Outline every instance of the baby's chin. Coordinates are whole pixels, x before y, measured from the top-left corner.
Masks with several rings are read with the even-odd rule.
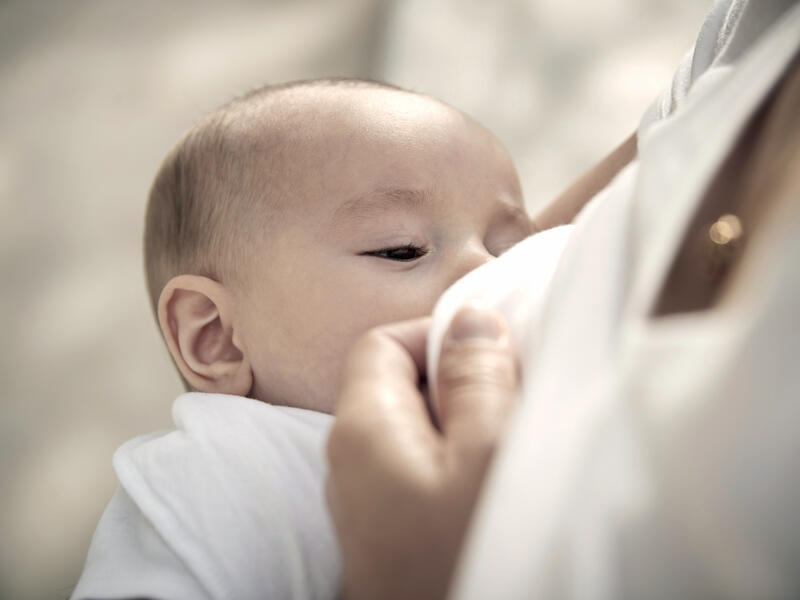
[[[530,236],[513,247],[498,258],[485,264],[458,280],[444,292],[434,308],[431,328],[428,335],[427,358],[428,385],[432,391],[436,389],[435,381],[442,341],[447,328],[458,310],[469,304],[492,308],[500,313],[506,320],[511,336],[513,346],[518,356],[527,355],[533,341],[539,330],[538,326],[552,277],[567,242],[572,225],[558,227]],[[436,411],[435,393],[431,393],[431,410]]]

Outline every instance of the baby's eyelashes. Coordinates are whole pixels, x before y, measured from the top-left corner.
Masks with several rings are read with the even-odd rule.
[[[429,252],[427,249],[411,244],[397,247],[389,247],[377,250],[364,252],[363,255],[395,261],[404,262],[409,262],[420,258]]]

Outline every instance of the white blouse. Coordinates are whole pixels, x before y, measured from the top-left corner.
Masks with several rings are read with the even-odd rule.
[[[798,597],[800,593],[800,202],[789,202],[769,214],[750,238],[733,287],[711,309],[658,316],[651,315],[675,256],[704,191],[752,114],[785,70],[800,46],[800,3],[774,0],[722,1],[714,6],[695,47],[679,69],[672,85],[644,117],[639,136],[639,157],[588,205],[576,221],[541,312],[522,333],[527,337],[521,402],[483,490],[450,596],[461,599],[573,598]],[[493,286],[506,286],[512,295],[520,283],[498,277]]]

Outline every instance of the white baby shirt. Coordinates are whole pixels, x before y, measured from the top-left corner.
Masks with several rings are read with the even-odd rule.
[[[338,550],[324,500],[325,461],[324,443],[332,416],[297,408],[279,407],[237,396],[191,393],[178,397],[173,406],[174,431],[144,435],[119,447],[112,460],[120,485],[97,526],[81,578],[72,596],[73,600],[142,597],[176,600],[274,598],[317,599],[337,597],[340,566]]]

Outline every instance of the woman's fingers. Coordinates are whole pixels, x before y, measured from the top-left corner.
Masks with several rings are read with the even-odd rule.
[[[456,314],[443,340],[437,376],[438,417],[445,442],[453,451],[469,454],[465,460],[487,462],[502,431],[515,400],[518,381],[516,361],[512,351],[509,333],[502,317],[493,310],[468,305]]]
[[[424,522],[439,516],[430,494],[440,486],[439,434],[431,422],[421,393],[418,388],[419,366],[423,364],[429,319],[419,319],[374,329],[360,338],[351,349],[336,410],[336,420],[329,437],[327,450],[330,470],[326,491],[343,558],[343,577],[344,595],[353,600],[377,598],[430,598],[441,596],[447,579],[438,563],[441,552],[431,555],[419,551],[420,540],[430,531]]]
[[[430,317],[426,317],[374,328],[360,338],[352,347],[345,368],[342,388],[334,411],[337,417],[348,416],[346,420],[381,427],[388,425],[383,419],[384,411],[388,410],[393,420],[406,413],[411,421],[428,425],[427,411],[419,390],[420,378],[424,375],[425,349],[430,321]]]

